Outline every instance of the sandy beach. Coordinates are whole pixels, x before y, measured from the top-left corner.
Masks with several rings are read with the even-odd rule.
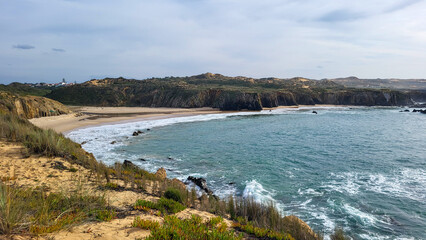
[[[119,123],[133,121],[179,117],[206,114],[224,113],[222,111],[211,108],[158,108],[136,107],[83,107],[71,106],[70,109],[74,112],[64,115],[30,119],[29,121],[40,128],[48,129],[52,129],[58,132],[65,133],[74,129],[97,125],[113,123]]]
[[[63,115],[29,119],[30,122],[39,127],[45,129],[52,129],[61,133],[65,133],[75,129],[98,125],[129,122],[135,121],[160,119],[208,114],[230,113],[236,111],[220,111],[222,110],[207,107],[203,108],[160,108],[138,107],[107,107],[69,106],[73,113]],[[264,108],[264,110],[270,110],[286,108],[293,108],[310,107],[314,108],[321,107],[349,107],[342,105],[299,105],[297,106],[281,106],[274,108]]]

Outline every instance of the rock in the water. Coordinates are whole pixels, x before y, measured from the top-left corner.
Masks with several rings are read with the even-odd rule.
[[[312,111],[313,114],[317,114],[317,112],[316,111]]]
[[[87,143],[87,141],[84,141],[80,144],[83,145]]]
[[[407,109],[405,109],[404,112],[411,112]]]
[[[124,160],[123,165],[124,168],[128,168],[133,169],[138,168],[137,166],[130,161],[126,160]]]
[[[168,160],[173,160],[173,158],[172,157],[168,157]]]
[[[139,161],[143,161],[146,162],[147,160],[143,158],[139,158]]]
[[[148,131],[152,130],[148,128],[147,131]]]
[[[140,134],[136,131],[134,132],[133,132],[132,136],[138,136]]]
[[[155,175],[160,179],[165,179],[167,178],[167,174],[165,169],[163,168],[159,168],[161,169],[158,169]]]
[[[109,144],[115,144],[116,142],[117,141],[113,141]]]
[[[200,177],[200,178],[195,177],[191,176],[190,176],[186,179],[192,182],[197,185],[197,186],[208,194],[212,194],[213,192],[207,187],[207,183],[205,179]]]
[[[425,114],[426,114],[426,110],[420,110],[420,113]]]

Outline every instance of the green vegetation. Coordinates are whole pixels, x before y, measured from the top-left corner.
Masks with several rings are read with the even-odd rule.
[[[52,157],[62,157],[66,159],[71,163],[77,164],[92,170],[100,176],[104,176],[107,175],[107,168],[104,164],[97,162],[93,155],[86,152],[82,149],[80,145],[61,135],[52,130],[43,130],[33,125],[27,120],[18,117],[12,114],[0,114],[0,138],[5,138],[10,141],[14,141],[23,143],[25,147],[32,152]]]
[[[78,105],[113,106],[180,107],[212,107],[224,110],[260,110],[264,107],[272,107],[302,104],[306,105],[321,104],[354,105],[406,105],[411,103],[409,96],[402,92],[386,90],[356,89],[346,88],[329,80],[311,80],[302,78],[282,79],[271,78],[257,79],[242,77],[228,77],[218,74],[211,74],[210,73],[189,77],[174,77],[139,80],[119,78],[110,78],[89,81],[85,83],[53,90],[47,97],[57,100],[65,104]]]
[[[15,82],[8,85],[6,85],[0,84],[0,91],[11,92],[9,93],[17,94],[23,96],[31,95],[34,96],[44,96],[52,91],[50,87],[33,87],[20,83]]]
[[[183,198],[181,193],[178,189],[170,187],[171,188],[168,188],[164,194],[164,197],[168,199],[171,199],[177,202],[182,203],[183,203]]]
[[[279,232],[274,231],[270,229],[256,227],[251,224],[252,223],[241,224],[237,222],[238,223],[234,223],[233,227],[246,233],[253,235],[258,238],[264,239],[279,240],[294,240],[294,239],[290,234],[286,234]]]
[[[37,235],[53,232],[61,229],[68,225],[80,222],[87,219],[109,220],[111,214],[112,210],[108,209],[105,200],[102,196],[90,196],[80,191],[70,192],[65,194],[61,193],[52,193],[48,194],[42,189],[31,189],[7,185],[0,183],[0,234],[27,233],[31,233]],[[105,214],[106,210],[109,214]]]
[[[160,211],[161,213],[166,214],[174,214],[178,212],[183,211],[186,207],[180,203],[171,199],[163,198],[163,197],[159,199],[157,203],[156,203],[149,201],[143,200],[139,200],[135,203],[134,208],[135,209],[146,211],[148,209],[155,209]]]
[[[133,223],[134,227],[151,230],[151,235],[145,239],[153,240],[182,239],[193,240],[204,239],[209,240],[218,239],[222,240],[235,239],[242,239],[242,236],[238,236],[232,231],[228,231],[225,224],[222,219],[213,219],[208,222],[203,223],[200,217],[192,215],[191,219],[182,220],[174,216],[166,216],[164,219],[164,224],[160,226],[157,222],[136,218]]]

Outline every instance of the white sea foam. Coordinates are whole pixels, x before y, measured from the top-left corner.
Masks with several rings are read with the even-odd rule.
[[[251,180],[246,182],[246,186],[243,192],[243,197],[246,198],[253,198],[255,201],[266,204],[274,204],[279,211],[283,214],[284,214],[284,207],[281,203],[277,202],[274,198],[275,194],[273,191],[269,191],[264,188],[262,184],[261,184],[255,180]]]
[[[327,189],[335,191],[342,193],[347,193],[351,195],[359,194],[359,190],[361,186],[361,184],[359,181],[358,173],[350,172],[344,172],[346,173],[338,174],[332,174],[332,175],[334,179],[328,182],[324,187]]]
[[[343,207],[344,210],[349,214],[359,221],[365,226],[370,226],[375,224],[375,223],[379,221],[373,215],[362,211],[356,208],[351,206],[348,204],[344,204]]]
[[[363,172],[348,172],[336,174],[331,174],[331,179],[322,186],[330,191],[335,191],[352,195],[358,194],[361,188],[371,191],[395,197],[406,198],[417,201],[425,201],[426,197],[426,171],[423,169],[416,169],[404,168],[404,169],[392,171],[393,172],[387,174],[379,173],[376,174]]]

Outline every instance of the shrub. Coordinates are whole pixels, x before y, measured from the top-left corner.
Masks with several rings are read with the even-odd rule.
[[[180,203],[183,203],[183,199],[181,194],[179,190],[174,188],[168,188],[164,194],[164,197],[168,199],[172,199],[173,200]]]

